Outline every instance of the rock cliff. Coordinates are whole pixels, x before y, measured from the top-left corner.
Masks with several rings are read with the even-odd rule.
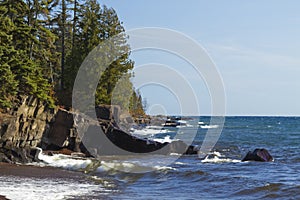
[[[31,97],[23,97],[17,107],[5,113],[0,113],[0,162],[18,162],[22,163],[27,162],[38,161],[37,154],[39,153],[37,147],[51,151],[56,150],[67,149],[73,152],[81,152],[90,157],[92,151],[94,155],[109,155],[120,154],[116,149],[123,149],[122,154],[126,154],[126,152],[141,153],[145,153],[155,151],[162,154],[173,153],[177,153],[185,151],[189,154],[194,154],[198,152],[192,146],[188,146],[184,143],[180,141],[172,142],[171,144],[155,142],[137,138],[128,134],[119,128],[118,124],[122,124],[123,120],[119,120],[120,110],[118,106],[107,106],[109,105],[98,106],[95,108],[97,119],[93,119],[81,113],[72,112],[57,108],[53,109],[47,108],[47,106],[35,98]],[[78,127],[85,127],[86,136],[80,135]],[[112,142],[117,148],[111,147]]]

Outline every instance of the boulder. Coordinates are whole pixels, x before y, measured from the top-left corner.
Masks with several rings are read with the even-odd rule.
[[[266,149],[255,149],[253,152],[249,151],[246,156],[242,159],[243,163],[245,161],[256,161],[265,162],[269,162],[273,161],[273,158]]]
[[[95,109],[97,118],[104,120],[113,120],[118,123],[119,122],[120,110],[120,106],[116,105],[97,105]]]
[[[161,154],[166,155],[171,153],[186,154],[197,154],[197,149],[193,146],[189,146],[181,141],[174,141],[170,143],[162,143],[150,140],[139,138],[131,135],[126,132],[111,125],[106,132],[101,131],[101,127],[97,126],[90,126],[86,133],[85,137],[83,138],[83,142],[87,149],[94,155],[126,155],[138,153],[148,153]]]
[[[9,199],[2,195],[0,195],[0,200],[9,200]]]

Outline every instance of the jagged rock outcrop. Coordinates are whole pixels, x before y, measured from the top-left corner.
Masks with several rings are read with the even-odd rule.
[[[50,124],[57,110],[48,108],[41,102],[35,98],[31,97],[24,97],[21,102],[20,106],[16,109],[12,110],[8,113],[4,114],[0,114],[0,148],[10,148],[14,147],[18,148],[31,147],[36,147],[39,143],[43,135],[47,128],[47,125]]]
[[[20,101],[19,105],[15,107],[15,109],[8,110],[6,113],[0,113],[0,161],[13,162],[29,162],[36,161],[35,152],[36,152],[36,148],[40,143],[43,136],[45,132],[49,131],[49,124],[51,124],[52,120],[56,113],[58,109],[49,109],[44,103],[33,97],[20,97]]]
[[[159,154],[178,153],[196,154],[197,150],[193,146],[189,146],[181,141],[175,141],[170,144],[166,143],[161,143],[138,138],[131,135],[122,130],[118,125],[124,123],[124,119],[120,119],[120,108],[117,106],[98,106],[95,108],[97,120],[81,113],[69,111],[62,109],[50,109],[37,99],[32,97],[23,97],[19,106],[15,109],[3,114],[0,113],[0,162],[18,162],[22,163],[27,162],[38,161],[36,154],[38,153],[36,147],[40,147],[44,150],[56,150],[67,149],[73,152],[78,152],[83,153],[88,156],[95,155],[109,155],[133,153],[148,153],[154,151]]]

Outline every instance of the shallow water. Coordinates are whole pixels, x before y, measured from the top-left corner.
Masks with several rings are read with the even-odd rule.
[[[300,118],[292,117],[227,117],[225,125],[220,138],[214,149],[214,153],[202,160],[196,156],[183,156],[166,167],[165,162],[174,159],[177,155],[163,156],[129,157],[103,157],[99,161],[81,160],[72,161],[72,158],[61,156],[55,158],[43,157],[50,165],[85,172],[90,177],[90,181],[85,183],[73,181],[69,181],[72,187],[67,187],[69,183],[52,180],[48,181],[49,188],[62,187],[71,194],[76,191],[74,195],[69,196],[58,189],[61,199],[72,199],[75,195],[77,199],[197,199],[300,199],[300,157],[298,153],[300,149]],[[189,131],[197,130],[197,135],[193,143],[200,146],[208,127],[198,128],[192,128],[180,129],[181,133],[176,131],[179,129],[170,129],[171,132],[149,136],[161,139],[174,137],[176,133],[182,137],[188,136]],[[255,148],[266,148],[274,158],[274,162],[265,163],[255,162],[240,162],[244,155]],[[8,188],[5,188],[5,182],[10,182],[12,186],[21,187],[18,182],[14,183],[14,179],[8,180],[2,177],[0,186],[2,195],[7,195]],[[200,120],[209,125],[210,117],[201,117]],[[33,185],[32,190],[42,184],[32,179]],[[145,173],[130,173],[138,171]],[[18,194],[11,192],[10,194]]]

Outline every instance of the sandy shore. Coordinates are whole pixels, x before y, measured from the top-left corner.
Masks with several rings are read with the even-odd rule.
[[[69,179],[77,179],[86,177],[85,175],[79,172],[74,172],[52,167],[42,167],[27,165],[21,165],[4,163],[0,163],[0,176],[14,176],[30,178],[32,177],[35,178],[48,178]]]

